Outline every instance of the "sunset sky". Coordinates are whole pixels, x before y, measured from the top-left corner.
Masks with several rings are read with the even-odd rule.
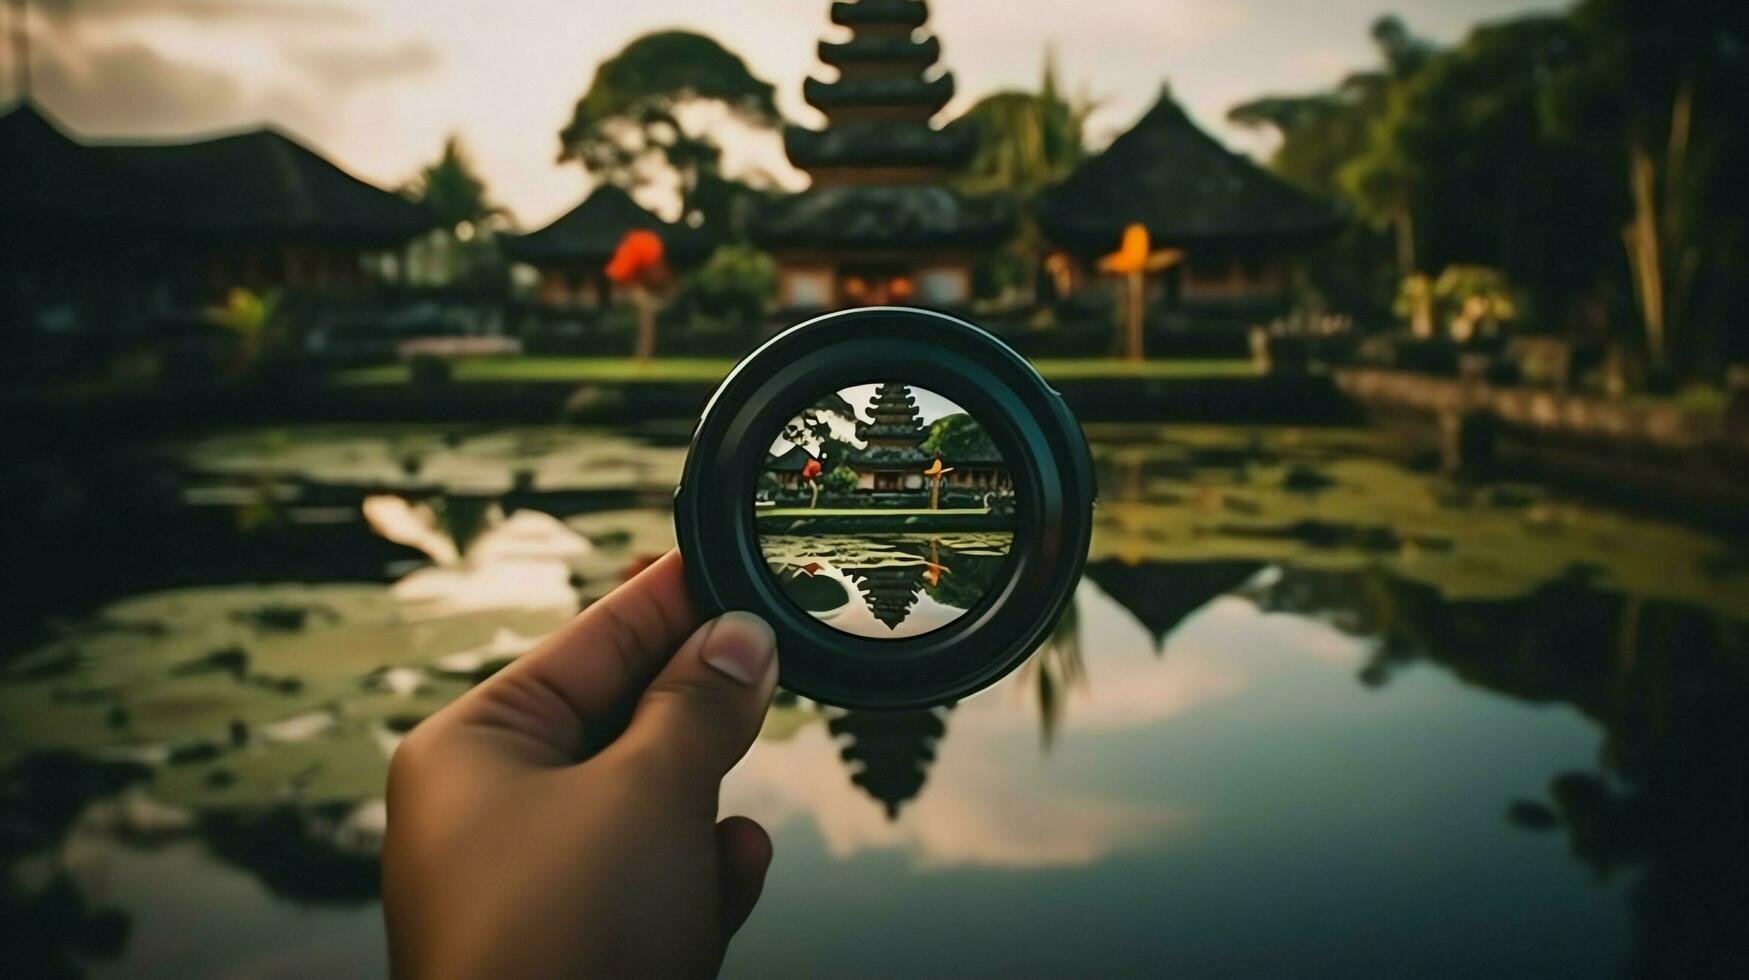
[[[272,123],[296,135],[351,171],[385,186],[396,186],[438,153],[446,133],[460,134],[488,181],[490,191],[526,227],[538,226],[580,200],[590,181],[576,164],[557,164],[557,134],[601,61],[644,32],[681,26],[711,35],[745,58],[754,73],[777,86],[781,110],[796,121],[818,126],[819,115],[800,101],[800,82],[808,73],[831,74],[815,62],[814,43],[837,32],[827,21],[827,0],[581,2],[571,0],[30,0],[34,91],[38,102],[76,132],[93,137],[177,136]],[[957,95],[944,120],[994,90],[1036,84],[1047,45],[1055,46],[1063,85],[1100,101],[1089,135],[1100,144],[1131,124],[1166,80],[1196,118],[1235,148],[1266,154],[1268,142],[1224,123],[1230,105],[1259,93],[1314,90],[1374,61],[1367,27],[1380,13],[1396,12],[1417,34],[1449,42],[1478,21],[1566,4],[1544,0],[1151,0],[935,0],[929,27],[942,39],[944,64],[957,76]],[[774,138],[740,138],[730,148],[729,167],[785,168]],[[0,100],[16,96],[12,56],[8,48]]]

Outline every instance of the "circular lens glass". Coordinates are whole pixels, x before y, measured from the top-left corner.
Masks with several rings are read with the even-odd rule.
[[[1003,456],[980,423],[951,399],[922,387],[897,381],[850,386],[824,394],[795,413],[772,438],[754,490],[755,523],[766,566],[791,601],[816,619],[846,633],[869,638],[899,639],[927,633],[957,620],[1000,584],[1014,536],[1014,484]]]

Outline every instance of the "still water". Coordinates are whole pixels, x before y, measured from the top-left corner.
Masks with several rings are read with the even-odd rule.
[[[772,830],[778,854],[760,907],[733,947],[725,976],[1212,975],[1741,975],[1749,956],[1749,557],[1740,543],[1520,484],[1459,485],[1392,458],[1364,432],[1114,426],[1090,430],[1102,488],[1092,560],[1071,609],[1037,657],[994,689],[947,709],[903,714],[844,713],[783,697],[724,790],[725,810],[753,815]],[[334,428],[236,432],[94,459],[31,462],[9,473],[8,495],[29,503],[4,560],[15,609],[0,636],[0,942],[14,974],[376,976],[386,972],[375,880],[386,759],[402,733],[673,542],[666,502],[683,453],[680,428],[626,433],[554,428]]]

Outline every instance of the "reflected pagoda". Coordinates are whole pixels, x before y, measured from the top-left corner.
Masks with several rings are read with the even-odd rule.
[[[845,739],[840,754],[844,761],[853,765],[852,782],[880,803],[889,820],[896,820],[902,806],[919,795],[936,757],[936,749],[946,730],[945,719],[950,707],[889,712],[851,711],[828,721],[828,730],[835,737]]]
[[[947,173],[973,152],[972,133],[938,131],[929,122],[950,100],[955,87],[951,73],[927,74],[941,52],[937,38],[919,34],[928,16],[922,0],[857,0],[831,4],[831,20],[852,32],[848,41],[819,43],[818,58],[839,71],[836,81],[806,80],[803,98],[827,117],[823,131],[791,126],[783,134],[790,162],[811,175],[810,189],[769,202],[754,218],[754,241],[772,253],[779,265],[778,306],[785,311],[815,311],[863,305],[904,304],[953,309],[969,302],[974,251],[1000,242],[1011,228],[1009,209],[1003,200],[962,195],[945,186]]]
[[[853,579],[874,617],[890,630],[895,630],[909,618],[912,609],[923,591],[922,578],[925,567],[921,564],[891,562],[853,571]]]

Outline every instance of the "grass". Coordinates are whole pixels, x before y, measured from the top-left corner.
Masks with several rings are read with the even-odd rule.
[[[735,362],[726,358],[660,358],[642,363],[626,358],[542,357],[500,357],[496,358],[457,358],[453,363],[452,380],[462,383],[570,383],[650,381],[715,383],[726,375]],[[1249,360],[1155,360],[1128,362],[1113,358],[1041,359],[1034,364],[1051,381],[1095,379],[1192,379],[1256,377],[1258,372]],[[400,363],[337,372],[333,380],[342,385],[372,386],[407,384],[411,378],[408,366]]]

